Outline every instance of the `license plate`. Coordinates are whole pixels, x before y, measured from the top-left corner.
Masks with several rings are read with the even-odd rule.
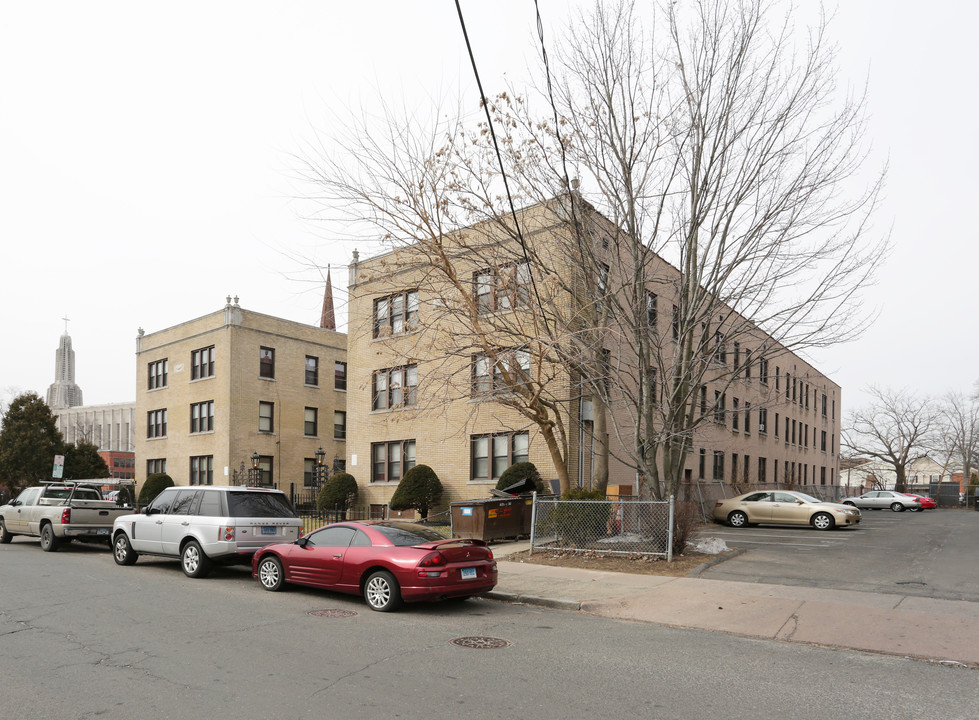
[[[278,528],[275,526],[262,526],[262,535],[276,535]]]
[[[106,528],[102,528],[97,530],[97,535],[108,535],[110,530]]]
[[[463,580],[470,579],[476,579],[477,575],[476,568],[461,568],[461,577]]]

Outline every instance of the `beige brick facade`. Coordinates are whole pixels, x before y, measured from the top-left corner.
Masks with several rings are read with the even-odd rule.
[[[230,301],[223,310],[153,333],[142,335],[137,340],[136,465],[138,480],[163,467],[178,485],[203,483],[230,484],[243,469],[247,475],[253,453],[261,457],[261,481],[287,491],[302,489],[317,448],[322,447],[328,460],[345,457],[345,422],[334,432],[335,411],[346,411],[346,391],[341,387],[346,381],[346,335],[249,311]],[[342,380],[337,377],[337,363],[343,372]],[[161,411],[165,411],[166,426],[164,430]]]
[[[394,492],[404,464],[425,463],[435,470],[447,490],[442,503],[488,495],[506,462],[494,462],[494,442],[514,460],[515,434],[526,433],[527,448],[519,454],[537,465],[546,481],[556,477],[553,459],[537,426],[515,410],[475,392],[479,348],[452,339],[468,332],[453,311],[469,302],[479,303],[478,278],[483,268],[513,268],[525,260],[521,249],[491,228],[469,228],[446,238],[438,248],[453,259],[453,279],[432,271],[432,248],[407,247],[350,265],[348,354],[351,368],[348,409],[347,467],[361,486],[360,501],[380,514]],[[797,355],[785,351],[755,328],[742,324],[738,342],[727,347],[728,354],[755,352],[747,376],[708,382],[704,387],[712,402],[715,391],[724,397],[724,412],[695,430],[684,476],[687,481],[716,480],[743,486],[758,483],[832,484],[838,481],[840,388]],[[548,392],[567,443],[566,463],[574,485],[589,486],[593,464],[591,422],[579,422],[585,400],[567,368],[547,364],[545,349],[529,363],[535,381]],[[562,223],[535,207],[520,212],[526,242],[541,265],[534,267],[535,289],[560,322],[574,323],[575,303],[554,277],[577,277],[578,267],[558,250]],[[509,305],[478,316],[504,347],[535,342],[533,325],[512,319],[520,313]],[[652,261],[660,308],[657,331],[664,339],[670,336],[670,287],[680,273],[657,256]],[[637,488],[636,471],[625,461],[613,433],[608,485]],[[383,376],[384,393],[402,400],[393,408],[377,402],[379,375]],[[622,406],[609,408],[624,429],[630,421]],[[482,471],[481,438],[487,438],[489,472]],[[415,398],[405,403],[410,371],[413,375]],[[380,445],[385,445],[386,468],[376,461]],[[629,353],[628,343],[612,347],[612,355]],[[396,397],[389,394],[392,377],[401,384]],[[491,322],[506,312],[509,324]]]

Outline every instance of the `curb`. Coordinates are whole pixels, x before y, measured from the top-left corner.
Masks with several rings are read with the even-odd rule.
[[[488,599],[516,603],[520,603],[555,609],[559,609],[577,611],[581,611],[581,602],[563,599],[545,598],[529,595],[522,595],[515,593],[491,591],[482,596]]]
[[[712,560],[703,563],[687,573],[685,577],[697,577],[708,569],[745,553],[747,549],[741,548],[733,548],[733,552],[722,557],[718,557]]]

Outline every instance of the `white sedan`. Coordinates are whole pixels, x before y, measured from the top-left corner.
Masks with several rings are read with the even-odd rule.
[[[906,510],[918,510],[922,507],[920,501],[915,497],[894,491],[871,491],[855,497],[845,498],[839,502],[849,506],[877,510],[888,508],[895,512],[902,512]]]

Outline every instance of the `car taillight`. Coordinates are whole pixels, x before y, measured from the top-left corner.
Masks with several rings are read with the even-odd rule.
[[[61,524],[69,524],[71,520],[71,508],[65,508],[61,515]]]
[[[487,559],[489,560],[493,560],[494,558],[493,554],[491,550],[492,549],[487,548],[487,552],[488,556]]]
[[[723,501],[718,500],[715,504],[715,508],[718,507],[720,507],[723,503]]]
[[[442,553],[436,551],[428,554],[419,563],[419,568],[442,567],[446,565],[446,558],[440,554]]]
[[[235,527],[231,526],[232,527],[224,527],[219,530],[219,540],[228,541],[235,541]]]

